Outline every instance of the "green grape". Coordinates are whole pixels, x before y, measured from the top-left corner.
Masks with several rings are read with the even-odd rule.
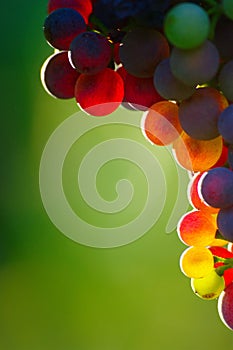
[[[203,43],[207,38],[209,33],[210,25],[210,21],[208,15],[204,9],[197,5],[192,3],[183,3],[175,6],[168,12],[165,18],[164,25],[164,31],[169,41],[175,46],[182,49],[192,49],[197,47]]]
[[[219,276],[214,269],[208,275],[203,277],[204,278],[192,278],[191,281],[191,286],[193,290],[196,295],[203,299],[208,300],[216,299],[221,293],[224,290],[225,286],[225,282],[223,276]]]
[[[223,0],[222,2],[223,10],[225,15],[232,20],[233,20],[233,1],[231,0]]]

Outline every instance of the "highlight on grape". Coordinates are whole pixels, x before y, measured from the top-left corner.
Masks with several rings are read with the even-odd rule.
[[[186,192],[192,210],[182,216],[177,225],[178,237],[186,247],[180,259],[180,267],[185,276],[191,279],[191,288],[198,297],[207,300],[218,299],[217,307],[220,318],[229,329],[233,330],[233,156],[233,0],[214,0],[192,1],[170,0],[159,1],[149,0],[127,0],[123,1],[111,0],[48,0],[47,15],[43,27],[45,39],[54,50],[49,58],[45,60],[41,70],[41,80],[46,91],[55,98],[64,99],[73,99],[88,118],[107,116],[122,107],[130,113],[142,113],[140,126],[145,137],[154,147],[171,145],[174,158],[178,166],[190,173],[191,179]]]

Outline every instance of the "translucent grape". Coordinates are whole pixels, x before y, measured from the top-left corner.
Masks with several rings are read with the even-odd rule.
[[[218,311],[220,318],[225,325],[229,328],[233,330],[233,282],[226,287],[226,288],[221,294],[218,300]]]
[[[74,90],[76,82],[80,74],[71,66],[69,61],[67,52],[61,52],[53,55],[48,58],[44,63],[41,70],[41,77],[42,83],[47,92],[53,96],[62,99],[69,99],[74,97]]]
[[[204,171],[208,169],[215,164],[220,157],[222,152],[222,138],[220,137],[214,138],[216,139],[206,141],[198,140],[192,138],[184,132],[183,132],[177,140],[173,144],[173,148],[174,156],[177,162],[184,168],[191,171],[198,172]]]
[[[188,247],[182,254],[180,258],[180,266],[182,271],[187,277],[194,278],[201,278],[207,275],[213,270],[214,264],[214,260],[212,254],[207,248],[203,247]]]
[[[200,85],[209,81],[216,75],[219,65],[219,54],[217,48],[211,41],[207,40],[201,45],[194,49],[190,50],[186,50],[177,48],[173,48],[171,52],[170,62],[171,70],[175,77],[180,80],[186,85],[193,86]]]
[[[225,286],[225,282],[223,277],[218,275],[214,269],[210,272],[210,273],[202,278],[192,278],[191,281],[191,286],[193,290],[196,295],[203,299],[208,300],[216,299],[221,293],[224,290]]]
[[[116,72],[109,68],[107,68],[96,74],[92,75],[81,74],[79,77],[75,86],[75,96],[76,100],[82,109],[89,114],[96,116],[103,116],[111,113],[118,108],[121,103],[123,99],[124,93],[124,84],[122,79],[120,75]]]
[[[163,59],[168,57],[170,52],[168,43],[165,37],[159,32],[153,29],[141,28],[135,28],[128,32],[124,37],[122,41],[122,44],[119,49],[120,60],[127,71],[131,74],[135,76],[144,78],[149,77],[153,77],[154,71],[158,63]]]
[[[179,101],[185,99],[189,97],[195,92],[195,88],[186,85],[175,77],[172,73],[170,67],[170,60],[168,59],[163,59],[158,65],[155,71],[154,76],[154,83],[155,87],[161,96],[162,96],[166,99],[171,100],[175,100]]]
[[[145,111],[155,103],[163,100],[163,99],[156,90],[153,83],[153,78],[141,78],[130,75],[132,74],[126,73],[124,81],[124,91],[125,89],[124,101],[128,102],[129,103],[135,108]]]
[[[181,125],[184,130],[187,134],[193,138],[200,140],[210,140],[216,138],[219,134],[218,124],[218,120],[222,111],[228,106],[228,103],[224,96],[217,90],[213,88],[207,87],[202,88],[198,88],[192,96],[188,99],[181,102],[179,110],[179,117]]]
[[[176,104],[169,101],[162,101],[152,105],[148,112],[146,112],[142,120],[142,129],[146,137],[153,143],[157,145],[166,145],[172,143],[179,135],[182,130],[179,123],[178,114],[178,108]]]
[[[209,33],[210,23],[209,18],[207,14],[204,9],[197,5],[186,2],[188,3],[179,4],[173,7],[167,14],[165,18],[164,27],[165,33],[169,40],[173,45],[182,49],[190,49],[195,48],[201,45],[207,38]]]
[[[205,201],[207,203],[211,206],[218,208],[227,208],[233,206],[233,171],[223,167],[215,168],[209,170],[202,178],[200,182],[200,193]]]
[[[224,140],[230,144],[233,144],[233,103],[223,110],[219,117],[218,124],[218,129],[221,135],[223,136]]]
[[[192,246],[198,246],[203,247],[208,246],[212,242],[215,237],[216,229],[215,220],[210,214],[208,215],[200,211],[194,211],[185,214],[180,220],[178,224],[177,230],[179,237],[184,244]]]

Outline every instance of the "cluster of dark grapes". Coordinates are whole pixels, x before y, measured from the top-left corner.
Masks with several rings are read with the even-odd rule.
[[[153,0],[50,0],[48,4],[48,15],[44,24],[44,32],[47,42],[55,49],[55,53],[47,59],[42,68],[41,74],[43,85],[48,92],[55,97],[63,99],[75,98],[79,107],[91,116],[105,116],[120,107],[143,111],[141,127],[146,138],[155,145],[172,145],[175,158],[178,164],[190,172],[192,177],[188,190],[188,194],[193,210],[185,214],[180,220],[177,231],[180,239],[188,247],[183,253],[180,259],[181,269],[185,275],[191,278],[191,286],[194,292],[203,299],[218,299],[218,310],[221,318],[227,327],[233,330],[233,161],[233,0],[182,1],[174,0],[159,1]]]

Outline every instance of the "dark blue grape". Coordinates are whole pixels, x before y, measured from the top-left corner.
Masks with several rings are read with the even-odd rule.
[[[217,218],[217,225],[220,232],[225,239],[231,242],[233,242],[233,207],[229,207],[231,208],[221,209],[219,212]]]
[[[223,110],[219,117],[218,124],[218,128],[221,135],[223,136],[224,140],[230,144],[233,144],[233,103]]]
[[[208,171],[206,175],[205,174],[201,182],[201,186],[200,190],[203,198],[210,206],[217,208],[227,208],[233,206],[233,171],[223,167],[217,167],[219,168],[214,168]]]
[[[86,30],[86,25],[84,20],[82,16],[78,12],[73,9],[69,8],[62,8],[54,11],[45,19],[44,26],[44,34],[46,39],[51,46],[60,50],[68,50],[71,43],[74,38],[78,35]]]
[[[231,147],[229,147],[228,150],[228,163],[231,169],[233,170],[233,148]]]

